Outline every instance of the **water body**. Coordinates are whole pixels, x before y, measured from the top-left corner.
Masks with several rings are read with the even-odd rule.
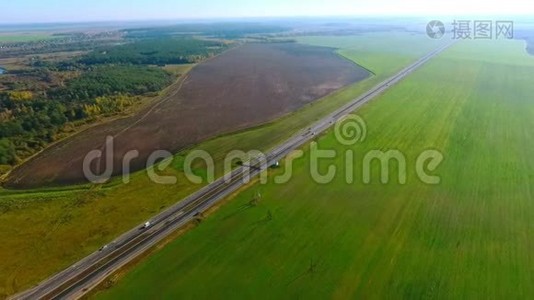
[[[0,68],[0,75],[5,73],[7,71],[1,67]]]

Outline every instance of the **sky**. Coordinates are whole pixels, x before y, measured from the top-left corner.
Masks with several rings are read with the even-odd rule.
[[[111,21],[142,20],[178,20],[259,17],[327,16],[379,15],[383,16],[394,15],[426,16],[459,15],[534,15],[534,1],[530,0],[448,0],[438,1],[416,0],[264,0],[0,0],[0,23],[43,23],[66,22]]]

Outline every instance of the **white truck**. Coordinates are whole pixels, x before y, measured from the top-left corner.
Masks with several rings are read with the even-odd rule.
[[[150,227],[152,225],[150,221],[147,221],[146,224],[145,222],[142,228],[142,229],[146,229]]]

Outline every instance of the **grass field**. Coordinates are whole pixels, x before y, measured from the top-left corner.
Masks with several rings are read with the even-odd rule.
[[[274,299],[278,298],[393,299],[403,298],[470,299],[524,299],[534,296],[534,263],[532,259],[534,223],[534,159],[530,151],[534,146],[534,87],[531,83],[534,70],[534,59],[526,54],[522,41],[490,41],[486,42],[461,42],[358,112],[367,121],[368,139],[353,147],[340,146],[332,131],[318,138],[320,148],[341,151],[350,148],[360,155],[354,170],[361,170],[361,158],[367,151],[375,149],[399,149],[408,159],[407,185],[401,185],[393,181],[385,185],[378,183],[378,177],[371,185],[364,185],[360,179],[348,185],[341,174],[327,187],[314,183],[309,176],[309,162],[306,158],[295,161],[293,179],[286,185],[256,185],[241,193],[195,229],[187,233],[136,267],[112,288],[97,295],[97,299],[146,299],[159,297],[189,299],[195,298]],[[446,158],[437,171],[442,183],[432,186],[421,183],[413,170],[415,158],[425,149],[438,149]],[[249,208],[248,204],[258,190],[264,196],[258,206]],[[331,163],[344,170],[345,162],[340,158],[324,161],[323,170]]]
[[[166,171],[179,176],[179,185],[165,186],[150,183],[143,171],[134,175],[130,184],[122,186],[116,182],[104,187],[86,187],[15,192],[11,191],[0,191],[0,237],[3,241],[0,245],[0,297],[19,291],[66,267],[110,241],[123,232],[143,222],[158,212],[183,198],[200,187],[188,183],[181,172],[180,161],[185,153],[179,153],[173,168]],[[203,149],[213,154],[219,167],[226,153],[237,148],[245,150],[254,149],[266,150],[270,148],[312,122],[374,86],[382,80],[436,47],[436,42],[422,36],[395,34],[405,37],[394,39],[389,44],[384,35],[376,38],[381,41],[359,49],[350,49],[370,39],[365,36],[350,38],[341,37],[336,39],[315,37],[304,41],[317,44],[328,43],[345,43],[343,54],[355,57],[374,72],[376,76],[342,90],[322,100],[309,105],[295,113],[277,121],[254,129],[220,137],[201,144],[197,148]],[[383,57],[397,55],[398,59],[384,62],[376,57]],[[390,46],[399,49],[398,54],[391,53]],[[202,172],[201,165],[198,172]]]
[[[21,34],[23,33],[19,34],[0,34],[0,43],[5,42],[3,43],[20,42],[29,42],[45,40],[56,38],[58,38],[49,34],[28,33]]]
[[[180,76],[190,71],[195,65],[196,64],[183,64],[181,65],[166,65],[163,69],[173,74],[173,75]]]

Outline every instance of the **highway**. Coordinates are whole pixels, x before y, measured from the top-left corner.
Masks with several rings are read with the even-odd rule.
[[[166,238],[239,189],[245,184],[244,179],[250,174],[251,178],[260,174],[263,170],[279,161],[293,151],[314,139],[316,135],[320,134],[332,126],[337,121],[371,100],[404,78],[450,46],[450,43],[433,51],[378,85],[363,95],[350,102],[316,123],[300,132],[267,154],[267,165],[259,160],[251,160],[248,164],[236,169],[226,178],[222,177],[208,185],[151,219],[151,226],[144,229],[142,224],[124,234],[111,243],[80,261],[29,290],[14,296],[10,299],[78,299],[94,288],[112,274]]]

